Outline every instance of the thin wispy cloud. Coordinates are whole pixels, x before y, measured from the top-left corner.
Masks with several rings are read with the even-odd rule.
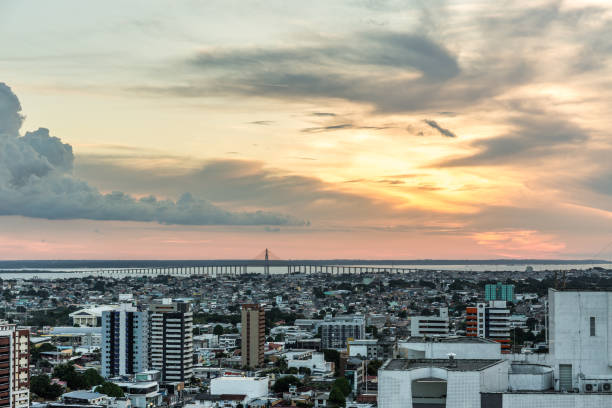
[[[439,125],[436,121],[427,119],[425,119],[424,122],[425,123],[430,127],[436,130],[443,136],[454,138],[456,137],[456,134],[449,130]]]

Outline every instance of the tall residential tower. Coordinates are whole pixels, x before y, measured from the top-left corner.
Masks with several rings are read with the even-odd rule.
[[[21,408],[27,408],[29,405],[29,331],[25,329],[17,329],[14,324],[9,324],[4,321],[0,321],[0,407]]]
[[[262,306],[258,304],[243,304],[241,316],[241,350],[242,366],[254,368],[262,366],[264,362],[265,325],[265,312]]]
[[[119,309],[103,311],[101,316],[102,332],[101,375],[106,378],[115,376],[133,374],[148,369],[148,312],[140,311],[130,304],[122,304]]]
[[[150,342],[149,346],[150,364],[150,369],[159,370],[162,374],[162,381],[189,381],[193,375],[193,317],[191,304],[183,302],[174,302],[170,299],[165,299],[160,303],[151,304],[149,309],[150,315]]]

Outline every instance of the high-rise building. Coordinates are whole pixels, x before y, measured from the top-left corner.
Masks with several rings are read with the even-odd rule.
[[[487,303],[478,303],[476,307],[470,307],[466,308],[466,335],[489,339],[493,340],[501,344],[502,353],[510,353],[511,349],[510,338],[510,313],[505,301],[491,301]]]
[[[411,316],[411,336],[416,337],[424,336],[427,337],[431,336],[440,337],[449,336],[449,323],[448,308],[440,308],[439,312],[439,316]]]
[[[344,348],[347,344],[347,340],[351,339],[356,340],[365,338],[365,320],[364,316],[356,315],[344,315],[333,317],[327,315],[321,325],[321,346],[323,349],[336,348]]]
[[[487,284],[485,287],[485,301],[498,301],[515,302],[514,285],[510,284],[502,284],[500,281],[496,284]]]
[[[102,330],[101,349],[101,375],[106,378],[115,376],[133,374],[148,369],[148,312],[139,310],[131,304],[122,304],[119,309],[103,311],[101,317]]]
[[[0,321],[0,407],[21,408],[27,408],[29,405],[29,331],[25,329],[17,329],[14,324],[9,324],[4,321]]]
[[[189,381],[193,375],[193,320],[191,304],[182,302],[174,302],[170,299],[165,299],[160,303],[151,304],[149,308],[150,317],[149,328],[150,333],[149,354],[149,368],[160,371],[162,375],[162,381]]]
[[[265,329],[265,312],[262,306],[258,304],[243,304],[241,315],[241,333],[242,337],[241,344],[241,352],[242,366],[247,367],[259,367],[263,365],[264,359]]]

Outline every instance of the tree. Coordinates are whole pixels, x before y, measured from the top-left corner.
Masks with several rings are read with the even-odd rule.
[[[345,404],[346,400],[345,396],[344,395],[340,389],[334,386],[331,390],[329,397],[330,402],[343,406]]]
[[[293,375],[289,375],[281,378],[277,380],[276,381],[272,387],[272,389],[275,393],[286,392],[288,391],[290,386],[293,385],[299,385],[300,383],[299,379]]]
[[[340,367],[340,354],[337,350],[329,349],[325,349],[323,350],[324,356],[324,360],[327,362],[332,362],[334,363],[335,373],[337,375],[339,371]]]
[[[114,397],[119,398],[124,397],[124,393],[122,389],[117,385],[113,383],[108,382],[104,382],[103,384],[96,387],[94,391],[100,393],[104,394],[110,397]]]
[[[39,397],[48,400],[56,400],[63,392],[62,387],[57,384],[51,384],[48,376],[44,375],[40,375],[38,376],[32,376],[30,380],[30,391]]]
[[[100,375],[96,369],[90,368],[91,369],[87,369],[83,375],[86,384],[90,387],[96,386],[104,383],[104,378]]]
[[[311,374],[311,369],[307,367],[300,367],[298,371],[299,373],[303,375],[310,376]]]
[[[375,376],[378,374],[378,370],[382,364],[383,362],[380,360],[372,360],[368,362],[367,367],[367,374],[370,375]]]
[[[372,337],[377,337],[378,332],[378,328],[375,326],[371,325],[366,327],[366,333],[370,333],[374,336]]]
[[[335,380],[333,384],[332,389],[334,388],[338,388],[342,393],[344,397],[348,396],[351,392],[351,387],[349,381],[344,377],[340,377]]]
[[[224,331],[223,326],[222,326],[218,324],[218,325],[215,326],[213,330],[213,334],[219,336],[224,334]]]

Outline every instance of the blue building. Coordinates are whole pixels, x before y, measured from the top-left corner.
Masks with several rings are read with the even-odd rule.
[[[140,311],[130,304],[123,304],[118,310],[103,311],[101,318],[102,322],[101,355],[101,375],[106,378],[121,375],[126,375],[144,371],[148,369],[148,312]]]

